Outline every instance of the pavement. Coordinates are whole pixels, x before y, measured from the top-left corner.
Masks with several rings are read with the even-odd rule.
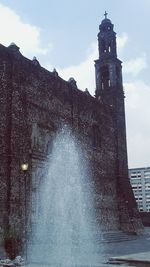
[[[123,263],[131,263],[136,264],[134,263],[146,264],[150,266],[150,251],[146,252],[140,253],[131,254],[123,256],[117,257],[113,257],[109,258],[109,262],[111,263],[115,262],[114,263],[118,262],[119,265],[119,261],[121,263],[125,262]]]
[[[108,263],[115,267],[117,265],[112,265],[114,264],[126,266],[131,266],[150,267],[150,228],[145,228],[145,232],[144,236],[140,236],[135,240],[128,241],[109,244],[108,243],[104,249],[105,258],[106,257],[108,259]]]
[[[98,257],[96,261],[95,262],[96,257],[93,258],[93,260],[91,259],[92,264],[84,265],[85,264],[81,265],[78,266],[87,267],[115,267],[122,266],[120,267],[127,266],[128,266],[150,267],[150,228],[145,228],[145,233],[143,236],[139,236],[134,240],[127,241],[121,242],[109,243],[103,244],[100,246],[98,246],[98,251],[97,249],[96,254]],[[36,267],[40,266],[36,264],[34,265],[26,265],[29,267]],[[48,266],[42,264],[43,265],[39,267],[46,267]],[[102,260],[99,260],[99,256],[100,258]]]
[[[96,254],[93,258],[93,261],[91,258],[91,263],[72,266],[73,267],[119,267],[117,266],[124,267],[130,266],[135,267],[150,267],[150,228],[145,228],[145,232],[144,236],[139,236],[134,240],[127,241],[121,242],[110,243],[102,244],[96,252]],[[38,267],[36,263],[35,265],[29,265],[25,267]],[[97,254],[98,258],[96,260],[96,256]],[[42,265],[42,267],[48,267],[43,265]],[[68,267],[67,265],[64,267]],[[100,260],[99,258],[100,255]]]

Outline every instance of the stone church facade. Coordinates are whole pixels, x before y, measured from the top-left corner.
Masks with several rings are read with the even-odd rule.
[[[85,157],[89,163],[92,179],[92,185],[94,188],[94,200],[96,212],[96,219],[102,231],[115,231],[120,230],[127,232],[141,233],[143,229],[128,177],[124,100],[122,78],[122,70],[121,61],[117,58],[116,43],[116,35],[111,22],[105,15],[105,19],[100,24],[98,36],[99,59],[95,61],[96,79],[96,88],[95,97],[91,96],[87,91],[83,92],[78,89],[76,83],[72,77],[68,82],[61,79],[56,71],[50,72],[40,66],[39,62],[35,58],[31,61],[23,56],[16,45],[12,43],[9,47],[0,46],[0,159],[0,239],[3,246],[3,241],[12,240],[20,244],[30,235],[36,212],[34,203],[36,202],[37,194],[37,189],[40,185],[45,174],[45,170],[52,147],[52,143],[58,131],[64,125],[68,125],[77,137],[79,144],[82,148]],[[23,170],[23,164],[26,164],[27,170]]]

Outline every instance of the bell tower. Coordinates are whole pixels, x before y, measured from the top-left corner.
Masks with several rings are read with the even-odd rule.
[[[99,59],[95,61],[96,79],[96,88],[95,95],[97,99],[105,98],[105,101],[108,101],[108,104],[113,104],[113,98],[115,93],[118,93],[123,94],[122,77],[122,68],[121,63],[122,63],[117,57],[116,38],[116,34],[114,31],[114,26],[111,21],[107,18],[107,14],[106,11],[104,15],[105,17],[102,21],[99,27],[98,40],[99,55]],[[111,99],[110,97],[111,94]]]
[[[116,34],[114,31],[114,26],[111,21],[111,20],[107,18],[107,13],[105,12],[105,17],[102,21],[99,27],[98,40],[99,55],[99,59],[95,61],[96,83],[96,87],[95,96],[97,101],[101,102],[103,106],[107,107],[106,112],[111,114],[113,129],[114,139],[115,161],[115,171],[117,194],[117,199],[119,216],[120,224],[120,229],[127,232],[133,232],[140,233],[143,231],[143,227],[141,221],[137,208],[137,206],[128,177],[127,147],[126,142],[126,130],[125,119],[124,96],[122,78],[122,63],[117,57]]]

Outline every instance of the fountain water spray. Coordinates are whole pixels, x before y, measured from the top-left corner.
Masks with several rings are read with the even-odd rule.
[[[95,250],[95,238],[96,226],[95,222],[91,188],[90,187],[91,183],[86,160],[77,144],[76,140],[68,129],[64,128],[61,132],[57,134],[53,144],[52,154],[50,156],[49,169],[48,173],[39,189],[40,201],[38,204],[40,210],[39,215],[36,219],[37,223],[33,231],[33,238],[31,241],[31,245],[28,251],[28,258],[29,262],[38,263],[44,266],[44,263],[54,266],[76,266],[84,262],[88,263],[88,256],[91,261],[91,256]]]

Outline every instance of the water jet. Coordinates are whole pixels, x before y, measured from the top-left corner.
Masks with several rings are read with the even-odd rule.
[[[88,165],[79,146],[77,144],[76,139],[66,127],[58,133],[54,141],[52,152],[50,156],[48,175],[43,179],[41,187],[38,190],[39,197],[38,208],[39,213],[36,219],[36,224],[33,229],[32,237],[28,251],[28,261],[32,263],[51,264],[54,266],[75,266],[81,264],[88,264],[96,250],[96,245],[95,236],[97,231],[96,228],[96,219],[94,213],[94,209],[92,195],[92,188],[90,188],[90,176],[88,170]]]

